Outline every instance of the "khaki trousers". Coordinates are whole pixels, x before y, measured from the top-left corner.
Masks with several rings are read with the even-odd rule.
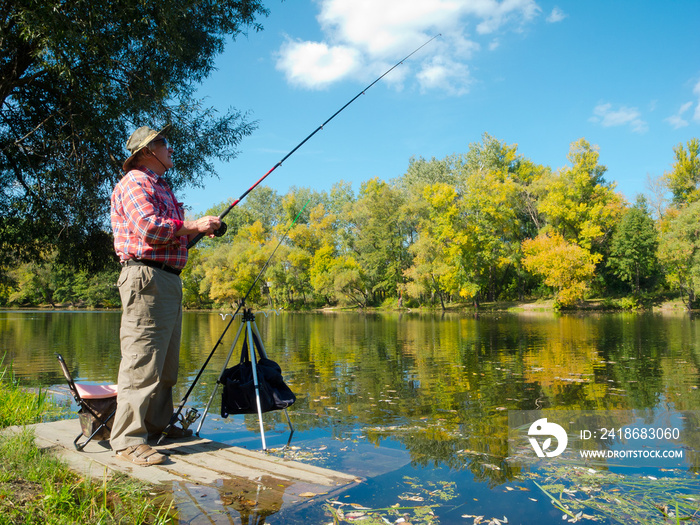
[[[149,434],[159,434],[167,425],[173,413],[172,387],[176,384],[178,372],[182,314],[182,284],[179,276],[146,266],[125,266],[122,270],[118,282],[123,308],[120,331],[121,351],[122,356],[118,378],[117,410],[111,432],[110,444],[115,452],[147,442]]]

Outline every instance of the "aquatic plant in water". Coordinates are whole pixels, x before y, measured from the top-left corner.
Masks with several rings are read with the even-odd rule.
[[[519,476],[522,481],[530,480],[547,496],[555,507],[562,511],[562,519],[573,523],[585,520],[631,525],[635,524],[646,525],[655,524],[700,523],[700,501],[699,482],[697,474],[688,474],[677,469],[667,472],[678,477],[657,477],[649,475],[628,475],[579,466],[562,465],[548,467]]]

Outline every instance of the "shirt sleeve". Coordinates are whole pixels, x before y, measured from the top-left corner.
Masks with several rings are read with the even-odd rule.
[[[161,210],[158,205],[157,190],[149,179],[145,177],[138,179],[134,177],[131,184],[127,185],[122,202],[125,215],[130,229],[143,239],[145,243],[152,245],[179,243],[179,239],[175,235],[177,230],[175,220],[167,217],[160,216]]]

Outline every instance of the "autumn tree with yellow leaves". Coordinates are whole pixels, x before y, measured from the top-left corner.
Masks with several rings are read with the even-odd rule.
[[[524,241],[522,246],[525,257],[523,263],[526,269],[534,274],[541,276],[546,285],[556,290],[555,299],[556,304],[562,307],[573,306],[578,301],[584,299],[589,290],[589,284],[595,273],[595,266],[603,257],[599,254],[593,254],[584,248],[573,242],[566,241],[562,235],[555,232],[540,234],[536,238]]]

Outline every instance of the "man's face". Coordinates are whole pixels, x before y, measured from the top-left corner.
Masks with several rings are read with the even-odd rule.
[[[167,170],[171,169],[174,165],[172,159],[173,148],[169,146],[167,140],[163,137],[158,137],[152,141],[150,148],[153,154],[162,164]]]

